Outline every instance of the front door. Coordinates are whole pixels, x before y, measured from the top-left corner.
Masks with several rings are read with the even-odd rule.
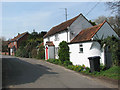
[[[46,47],[46,61],[48,58],[48,47]]]

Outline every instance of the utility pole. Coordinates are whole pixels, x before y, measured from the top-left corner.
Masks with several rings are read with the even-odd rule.
[[[67,22],[67,14],[68,16],[67,12],[67,8],[61,8],[59,9],[64,9],[65,11],[65,18]]]
[[[65,8],[65,12],[66,20],[67,22],[67,8]]]

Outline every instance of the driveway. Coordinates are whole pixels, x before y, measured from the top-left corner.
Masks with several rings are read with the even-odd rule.
[[[2,69],[3,81],[3,87],[16,88],[117,88],[117,86],[115,85],[109,84],[100,80],[85,76],[74,71],[70,70],[67,69],[61,66],[55,65],[45,61],[41,60],[26,58],[18,58],[11,56],[2,56]]]

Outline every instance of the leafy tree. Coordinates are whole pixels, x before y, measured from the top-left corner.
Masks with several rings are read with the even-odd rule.
[[[69,47],[66,41],[62,41],[59,45],[58,55],[60,60],[61,60],[63,64],[64,61],[69,61]]]
[[[96,24],[96,23],[91,21],[90,19],[89,21],[94,27]]]
[[[37,58],[40,59],[45,59],[45,53],[44,46],[42,44],[39,48]]]
[[[106,46],[109,46],[110,51],[112,55],[112,57],[113,65],[117,65],[120,64],[120,54],[119,43],[117,42],[120,42],[120,40],[117,38],[113,36],[111,37],[107,37],[106,39],[102,40],[102,47],[104,43]]]
[[[38,45],[43,42],[43,36],[48,32],[43,32],[43,31],[39,33],[34,30],[33,31],[32,33],[29,33],[29,35],[27,39],[27,40],[21,42],[20,47],[17,51],[16,54],[16,56],[24,57],[28,58],[26,57],[31,57],[36,58],[37,56],[37,48],[36,50],[37,45]],[[43,58],[44,56],[43,52],[44,53],[43,51],[39,51],[42,53],[38,55],[41,55],[40,58]]]

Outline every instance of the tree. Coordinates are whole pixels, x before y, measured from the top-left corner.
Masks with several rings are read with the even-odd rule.
[[[42,44],[39,48],[38,54],[37,57],[39,59],[44,59],[45,57],[45,53],[44,46]]]
[[[58,55],[60,60],[61,60],[62,64],[64,61],[69,61],[69,47],[66,41],[62,41],[59,45]]]
[[[96,24],[96,23],[91,21],[90,19],[89,21],[94,27]]]
[[[98,18],[93,21],[98,24],[104,23],[103,22],[104,20],[108,20],[108,17],[103,16],[99,16]]]
[[[119,36],[120,36],[120,20],[118,16],[117,15],[113,17],[113,16],[110,17],[100,16],[96,19],[95,20],[96,23],[99,24],[103,22],[105,20],[107,20],[114,29]]]
[[[112,10],[112,12],[118,13],[119,16],[120,14],[120,1],[116,1],[114,2],[106,2],[107,6]]]
[[[120,57],[118,56],[120,56],[119,43],[118,43],[120,40],[117,38],[113,36],[111,38],[110,36],[106,38],[107,39],[102,40],[102,47],[105,43],[106,46],[108,46],[112,55],[112,57],[113,65],[117,65],[120,64]]]

